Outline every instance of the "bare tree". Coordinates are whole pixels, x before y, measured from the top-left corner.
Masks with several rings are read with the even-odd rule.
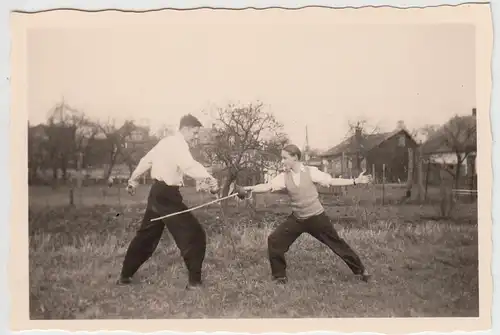
[[[462,117],[456,115],[448,121],[442,128],[443,142],[455,153],[457,162],[456,167],[454,171],[446,170],[453,175],[454,179],[455,188],[458,188],[462,165],[469,155],[477,150],[477,144],[476,121],[475,117],[470,116]]]
[[[72,107],[63,101],[55,106],[50,113],[45,127],[46,133],[46,149],[51,166],[53,170],[53,178],[57,179],[57,172],[61,169],[63,181],[67,179],[67,169],[70,167],[75,167],[79,158],[79,154],[85,151],[89,140],[97,134],[97,125],[87,117],[84,112]]]
[[[132,174],[133,170],[140,160],[148,151],[152,149],[154,145],[158,142],[160,134],[155,135],[150,133],[150,129],[143,127],[140,128],[133,125],[121,134],[125,136],[120,140],[125,143],[123,143],[122,148],[120,152],[120,159],[123,163],[127,165],[130,174]],[[137,138],[131,138],[134,134],[134,130],[136,130]]]
[[[348,123],[348,131],[346,135],[346,138],[356,134],[356,133],[360,134],[364,136],[368,136],[368,135],[380,133],[380,129],[378,125],[374,125],[370,123],[367,119],[361,118],[362,119],[354,120],[349,120]]]
[[[410,135],[417,140],[420,141],[424,142],[435,135],[441,126],[437,125],[434,125],[428,124],[421,127],[412,129],[413,130],[409,131]]]
[[[107,147],[106,149],[108,158],[107,161],[107,168],[105,172],[104,178],[108,180],[111,175],[114,167],[118,162],[121,155],[122,157],[127,155],[124,153],[125,149],[126,138],[130,136],[135,128],[134,122],[130,120],[126,120],[121,127],[118,127],[115,119],[109,119],[105,122],[99,122],[99,130],[103,133],[107,140],[105,144]]]
[[[218,166],[217,172],[222,175],[222,196],[227,195],[231,184],[243,173],[250,174],[262,174],[263,170],[274,168],[279,161],[281,146],[288,140],[282,131],[283,127],[271,113],[264,110],[263,102],[239,106],[232,105],[219,109],[211,129],[210,139],[208,143],[203,143],[203,152],[207,161],[211,162],[212,166]]]

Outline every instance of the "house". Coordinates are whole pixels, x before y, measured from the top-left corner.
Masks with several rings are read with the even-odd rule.
[[[46,144],[49,139],[47,134],[45,125],[41,124],[34,126],[28,125],[28,182],[32,183],[39,180],[42,174],[44,174],[44,170],[46,170],[50,167],[50,163],[48,162],[49,152],[48,148]]]
[[[426,179],[431,183],[439,182],[441,179],[439,172],[443,167],[454,174],[456,172],[458,162],[460,162],[459,174],[458,179],[473,179],[477,178],[476,160],[477,148],[476,123],[476,108],[473,107],[471,115],[456,116],[452,118],[433,133],[429,137],[422,145],[422,153],[423,157],[427,163],[426,170],[429,175]]]
[[[76,145],[75,138],[76,127],[71,125],[59,124],[48,125],[42,124],[31,126],[28,123],[28,158],[29,180],[30,182],[36,179],[47,179],[50,174],[52,179],[63,178],[68,178],[68,171],[74,166],[74,150]]]
[[[39,140],[48,140],[48,136],[46,130],[47,126],[43,124],[39,124],[35,126],[32,126],[28,125],[28,134],[31,138]]]
[[[335,176],[340,176],[346,178],[351,178],[356,176],[363,170],[372,175],[376,181],[381,182],[384,168],[387,182],[405,182],[408,178],[408,167],[410,162],[410,158],[415,158],[415,152],[418,145],[414,139],[401,123],[394,131],[390,132],[371,134],[363,134],[361,129],[356,129],[355,134],[351,136],[336,146],[329,149],[320,155],[322,159],[323,170]]]

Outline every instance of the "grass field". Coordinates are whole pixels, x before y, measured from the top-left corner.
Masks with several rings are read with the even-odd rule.
[[[185,291],[186,273],[181,257],[167,230],[155,254],[137,273],[138,285],[118,286],[114,284],[120,270],[126,248],[140,222],[148,187],[142,187],[134,198],[122,191],[118,202],[117,189],[108,190],[105,198],[101,189],[87,188],[75,207],[68,207],[66,190],[55,191],[48,188],[31,188],[29,233],[30,255],[30,315],[32,319],[149,318],[348,317],[478,317],[478,244],[476,204],[462,204],[456,208],[451,219],[435,221],[425,219],[436,214],[436,205],[395,204],[389,200],[398,198],[403,191],[395,188],[386,195],[390,205],[379,206],[380,191],[372,188],[359,188],[342,197],[323,196],[324,203],[340,235],[348,241],[359,254],[373,276],[370,283],[357,281],[342,261],[318,241],[307,235],[302,235],[287,253],[289,282],[285,287],[270,283],[270,271],[267,256],[267,237],[275,225],[282,221],[288,212],[285,198],[279,194],[257,198],[257,212],[232,206],[227,213],[227,226],[222,222],[216,205],[194,212],[207,231],[208,244],[204,270],[205,288],[201,291]],[[183,192],[189,207],[208,199],[186,188]],[[232,248],[232,242],[236,243],[236,253]]]

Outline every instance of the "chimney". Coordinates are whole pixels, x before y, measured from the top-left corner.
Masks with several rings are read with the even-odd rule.
[[[472,115],[475,116],[476,116],[476,108],[473,108],[472,111]]]
[[[354,138],[357,142],[360,146],[363,138],[363,129],[362,131],[361,127],[356,127],[356,131],[354,133]]]
[[[397,123],[397,129],[405,129],[405,124],[403,120],[399,120]]]

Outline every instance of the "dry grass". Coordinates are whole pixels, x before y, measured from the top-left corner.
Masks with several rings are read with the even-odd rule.
[[[65,207],[49,208],[33,207],[30,217],[30,255],[31,319],[145,318],[226,318],[277,317],[404,317],[417,316],[440,317],[478,317],[478,249],[477,222],[474,205],[461,206],[463,214],[472,213],[464,220],[435,222],[419,220],[420,213],[434,210],[429,206],[404,205],[383,207],[358,204],[353,206],[329,207],[329,214],[339,219],[338,231],[358,252],[374,277],[370,284],[356,281],[342,261],[319,242],[307,235],[302,235],[287,253],[290,283],[284,287],[271,284],[266,244],[270,230],[287,215],[287,206],[271,204],[257,212],[253,219],[248,211],[231,208],[227,214],[229,226],[225,227],[218,217],[217,206],[194,212],[207,230],[209,244],[204,265],[205,289],[197,292],[185,291],[186,272],[179,253],[167,231],[155,254],[137,273],[140,283],[123,287],[114,284],[120,270],[125,251],[140,221],[143,209],[142,204],[132,205],[69,208]],[[190,196],[187,203],[198,203],[201,199]],[[236,244],[236,254],[232,248],[232,241]]]

